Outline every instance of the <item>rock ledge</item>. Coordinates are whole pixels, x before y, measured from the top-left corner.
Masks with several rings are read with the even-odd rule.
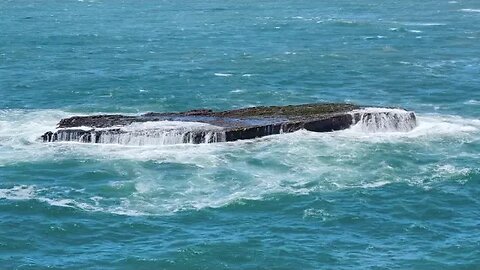
[[[351,104],[342,104],[324,103],[282,106],[256,107],[224,111],[215,111],[203,109],[172,113],[158,113],[152,112],[137,116],[119,115],[108,115],[78,116],[62,119],[59,123],[56,131],[49,131],[40,137],[44,142],[65,141],[73,141],[89,143],[104,143],[137,144],[156,143],[160,144],[183,143],[205,143],[251,139],[276,134],[292,132],[302,129],[317,132],[327,132],[346,129],[360,121],[367,123],[380,124],[375,122],[386,117],[395,125],[400,125],[406,118],[398,116],[399,111],[415,124],[415,114],[410,112],[385,108],[385,112],[376,108],[375,112],[362,111],[362,107]],[[149,123],[179,123],[190,124],[185,126],[165,126],[145,125]],[[380,113],[381,117],[377,117]]]

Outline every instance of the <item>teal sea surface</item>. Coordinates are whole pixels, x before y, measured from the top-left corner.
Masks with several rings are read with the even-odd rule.
[[[0,0],[0,269],[480,269],[480,2],[476,0],[333,1],[133,0]],[[165,112],[205,108],[224,110],[253,106],[297,104],[316,102],[345,102],[378,107],[403,107],[416,112],[419,126],[408,132],[387,131],[371,132],[353,129],[328,133],[296,132],[237,142],[193,145],[124,145],[39,142],[39,136],[55,127],[62,117],[108,113],[139,114],[151,111]]]

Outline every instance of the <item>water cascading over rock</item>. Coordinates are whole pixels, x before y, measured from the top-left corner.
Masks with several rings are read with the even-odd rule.
[[[377,108],[360,107],[352,104],[304,104],[300,105],[261,107],[255,107],[236,110],[215,112],[211,110],[198,110],[176,113],[149,113],[137,116],[112,115],[78,116],[62,119],[58,125],[57,130],[47,132],[41,137],[44,142],[69,141],[88,143],[118,144],[127,145],[147,145],[192,144],[222,142],[256,138],[276,134],[286,133],[304,129],[315,132],[328,132],[350,128],[365,132],[408,132],[416,126],[416,118],[415,113],[401,109]]]
[[[415,128],[417,124],[416,120],[416,116],[414,112],[408,111],[401,109],[372,108],[364,108],[366,109],[356,110],[352,112],[353,118],[352,126],[351,128],[359,131],[366,132],[408,132]]]

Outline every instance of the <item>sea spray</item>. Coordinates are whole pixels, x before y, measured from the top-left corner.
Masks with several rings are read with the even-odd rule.
[[[413,130],[417,126],[417,122],[415,113],[401,109],[370,108],[366,108],[364,109],[352,111],[353,120],[351,129],[359,131],[371,133],[380,132],[407,132]]]
[[[163,121],[154,122],[136,123],[122,127],[95,129],[86,127],[82,128],[72,128],[60,129],[53,133],[47,133],[43,139],[47,141],[63,141],[84,142],[108,144],[131,145],[131,146],[152,145],[192,144],[221,142],[225,141],[225,133],[222,128],[207,124],[195,122]]]
[[[308,116],[308,111],[306,116],[301,115],[293,119],[283,119],[281,123],[277,118],[252,119],[246,120],[240,117],[234,119],[226,117],[220,119],[225,122],[231,121],[230,127],[222,127],[207,123],[187,121],[174,121],[170,120],[138,122],[125,125],[121,122],[104,128],[97,128],[84,126],[64,127],[58,129],[54,132],[47,132],[42,137],[44,142],[63,141],[68,141],[88,143],[115,144],[136,146],[147,145],[196,144],[232,141],[242,139],[251,139],[271,135],[297,131],[301,129],[317,132],[327,132],[351,128],[363,132],[373,133],[380,132],[408,132],[417,126],[415,113],[400,109],[378,108],[366,108],[344,113],[329,114],[322,118],[318,115]],[[239,121],[244,121],[243,126],[238,126]],[[101,124],[98,116],[94,120]],[[111,121],[107,117],[104,121]],[[89,120],[80,118],[81,121]]]
[[[153,130],[141,130],[130,132],[105,132],[99,133],[96,141],[99,143],[108,144],[133,145],[162,145],[183,144],[204,143],[225,142],[225,133],[221,131],[215,131],[193,130],[186,129],[170,130],[161,130],[155,129]]]

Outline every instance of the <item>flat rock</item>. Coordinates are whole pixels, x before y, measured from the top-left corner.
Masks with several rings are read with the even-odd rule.
[[[348,104],[321,103],[283,106],[255,107],[224,111],[214,111],[206,109],[200,109],[184,112],[162,113],[152,112],[137,116],[123,115],[106,115],[78,116],[62,119],[57,126],[57,130],[46,132],[41,138],[44,142],[65,141],[73,141],[91,143],[146,144],[205,143],[251,139],[276,134],[292,132],[302,129],[317,132],[328,132],[345,129],[361,121],[379,127],[386,123],[376,123],[380,120],[383,121],[388,120],[388,125],[392,127],[401,127],[407,121],[409,126],[415,127],[416,122],[415,113],[399,109],[376,109],[370,112],[364,107]]]

